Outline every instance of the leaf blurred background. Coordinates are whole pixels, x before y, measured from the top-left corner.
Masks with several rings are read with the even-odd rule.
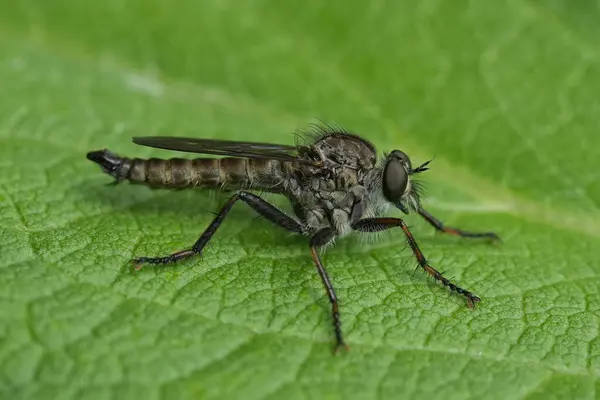
[[[313,398],[595,398],[600,368],[599,311],[600,182],[598,178],[600,91],[599,3],[591,1],[418,1],[330,2],[109,0],[101,2],[28,0],[0,4],[0,386],[4,398],[242,398],[246,399]],[[169,135],[293,142],[292,131],[317,117],[339,124],[372,140],[382,150],[402,148],[418,163],[436,156],[426,177],[429,209],[448,224],[474,230],[496,230],[505,242],[499,247],[437,235],[417,217],[407,218],[431,263],[483,298],[475,312],[417,271],[399,232],[368,246],[341,243],[323,258],[339,295],[350,353],[333,357],[328,304],[303,242],[285,238],[269,224],[253,221],[252,213],[238,206],[203,258],[176,267],[132,272],[127,265],[131,256],[164,254],[193,243],[222,201],[199,191],[171,193],[130,186],[105,187],[110,180],[84,158],[87,151],[105,147],[127,156],[174,155],[131,145],[131,135]]]

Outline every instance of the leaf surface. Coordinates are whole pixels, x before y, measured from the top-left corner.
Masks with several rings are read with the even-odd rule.
[[[598,179],[600,91],[598,4],[552,0],[499,2],[451,1],[347,3],[310,0],[302,3],[213,1],[172,3],[150,0],[87,2],[31,0],[0,5],[0,288],[0,387],[7,398],[242,398],[246,399],[369,398],[454,399],[595,398],[600,368],[599,313],[600,184]],[[341,124],[373,141],[380,150],[403,149],[418,163],[436,156],[426,175],[428,209],[448,224],[472,230],[494,230],[505,240],[501,247],[436,234],[414,215],[407,218],[421,247],[434,266],[483,298],[475,311],[418,272],[400,231],[371,244],[343,240],[323,257],[341,303],[343,325],[351,352],[333,357],[329,305],[304,241],[286,236],[239,205],[201,258],[172,267],[132,271],[127,261],[134,256],[167,254],[193,244],[224,198],[204,192],[164,192],[126,185],[107,187],[110,179],[84,158],[86,151],[105,148],[132,157],[175,155],[131,144],[131,136],[166,135],[293,143],[292,131],[316,117]]]

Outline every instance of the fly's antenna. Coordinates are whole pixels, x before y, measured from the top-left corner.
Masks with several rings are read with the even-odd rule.
[[[411,174],[415,174],[427,171],[429,169],[428,165],[433,161],[433,157],[432,159],[424,163],[418,167],[410,171]]]

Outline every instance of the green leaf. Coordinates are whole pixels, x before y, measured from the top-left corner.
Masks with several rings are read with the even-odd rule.
[[[599,10],[597,3],[553,0],[346,2],[205,1],[111,0],[91,2],[29,0],[3,3],[0,9],[0,386],[4,398],[242,398],[246,399],[367,398],[455,399],[594,398],[599,389],[600,357],[600,181],[598,177],[600,102]],[[472,230],[496,230],[505,241],[501,247],[437,234],[418,217],[407,217],[420,246],[432,264],[483,299],[475,310],[418,271],[399,231],[368,245],[346,239],[323,257],[338,294],[349,353],[334,355],[329,306],[304,241],[284,234],[237,205],[203,257],[172,267],[131,270],[128,261],[132,256],[166,254],[193,244],[224,200],[222,196],[196,191],[168,192],[127,185],[108,187],[110,179],[84,157],[87,151],[106,147],[125,156],[167,156],[165,152],[132,145],[130,136],[161,134],[293,142],[292,131],[317,117],[336,122],[372,140],[381,151],[400,147],[419,163],[436,156],[426,175],[429,210],[448,224]]]

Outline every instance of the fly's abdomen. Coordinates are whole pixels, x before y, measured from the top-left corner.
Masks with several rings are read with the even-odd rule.
[[[211,187],[218,186],[219,180],[210,164],[215,160],[203,159],[192,160],[175,158],[166,160],[153,158],[147,159],[133,158],[135,159],[124,159],[121,170],[121,176],[125,179],[133,183],[145,184],[151,187],[162,188],[182,188],[198,186],[207,186]]]
[[[88,153],[87,158],[95,162],[101,166],[104,172],[112,176],[119,182],[125,180],[139,184],[143,184],[156,188],[172,188],[176,189],[192,187],[235,189],[244,189],[255,188],[278,192],[283,180],[281,162],[272,160],[233,158],[209,159],[204,158],[190,159],[173,158],[169,159],[158,159],[154,158],[146,159],[120,157],[106,149]]]

